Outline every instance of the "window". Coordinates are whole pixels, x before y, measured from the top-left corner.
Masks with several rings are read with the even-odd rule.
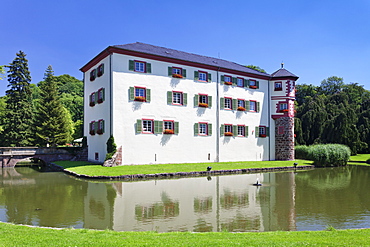
[[[97,73],[96,69],[93,69],[90,73],[90,81],[94,81],[96,77],[96,73]]]
[[[269,128],[265,126],[257,126],[255,132],[256,130],[256,137],[267,137],[269,134]]]
[[[282,91],[282,82],[275,82],[275,84],[274,91]]]
[[[240,111],[244,111],[246,110],[245,105],[245,101],[242,99],[237,99],[237,110]]]
[[[227,109],[232,110],[232,98],[225,98],[224,101],[224,109]]]
[[[163,134],[174,134],[174,121],[170,121],[167,120],[163,121]]]
[[[99,153],[97,152],[95,152],[95,161],[98,161],[99,159]]]
[[[178,105],[187,105],[187,93],[172,91],[167,91],[167,104]]]
[[[194,71],[194,80],[199,81],[207,82],[211,82],[211,74],[206,72],[200,71]]]
[[[186,70],[181,68],[175,67],[168,67],[168,75],[173,77],[176,78],[182,78],[186,77]]]
[[[242,125],[238,125],[237,128],[237,135],[241,137],[245,137],[246,135],[246,126]]]
[[[152,64],[141,61],[137,61],[131,60],[129,62],[129,70],[137,72],[146,73],[151,73],[151,65]]]
[[[91,135],[95,135],[95,123],[97,122],[93,121],[89,123],[89,134]]]
[[[233,126],[230,124],[225,124],[224,127],[224,135],[227,136],[233,136]]]
[[[255,80],[249,80],[249,88],[256,89],[260,88],[259,87],[259,82]]]
[[[240,87],[244,87],[244,79],[242,78],[237,78],[237,86]]]
[[[94,106],[96,101],[95,98],[95,94],[97,93],[94,92],[90,94],[89,99],[89,104],[90,106]]]
[[[232,85],[232,77],[230,76],[224,76],[224,83],[227,85]]]
[[[97,93],[98,98],[97,101],[99,104],[103,102],[105,99],[105,90],[104,88],[100,88]]]
[[[282,112],[288,112],[288,104],[286,103],[280,103],[279,106],[279,111]]]
[[[153,120],[142,120],[142,132],[145,133],[153,133]]]
[[[104,124],[104,120],[102,119],[101,119],[96,123],[98,123],[97,126],[97,134],[101,135],[102,134],[104,133],[104,128],[105,128]]]
[[[250,101],[250,111],[255,111],[256,113],[257,109],[257,102],[255,101]]]
[[[212,134],[212,124],[204,122],[199,122],[201,123],[195,123],[194,126],[194,133],[195,135],[204,136],[211,136]]]
[[[128,98],[132,101],[145,102],[150,102],[150,89],[142,87],[130,87],[129,92],[130,90],[130,98]]]
[[[103,75],[104,73],[104,64],[100,64],[97,69],[97,76],[99,77]]]

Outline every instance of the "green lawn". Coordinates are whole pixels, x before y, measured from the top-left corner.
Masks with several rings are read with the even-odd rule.
[[[240,169],[259,168],[282,167],[292,167],[294,163],[298,163],[298,166],[311,165],[313,161],[301,160],[294,161],[254,161],[232,162],[208,163],[196,163],[174,164],[137,165],[132,165],[112,167],[104,167],[100,165],[96,165],[86,162],[57,161],[56,164],[70,171],[80,174],[91,176],[118,176],[123,175],[146,174],[168,173],[185,172],[205,171],[208,166],[212,166],[212,170],[231,170]]]
[[[359,155],[351,156],[350,157],[350,161],[365,161],[369,159],[370,159],[370,154],[357,154]]]
[[[175,232],[167,233],[145,232],[116,232],[107,230],[101,231],[82,229],[63,229],[59,230],[55,229],[39,228],[15,225],[6,223],[0,223],[0,246],[81,246],[177,246],[281,246],[370,246],[370,229],[348,230],[318,231],[290,231],[234,233],[224,232],[193,233],[189,232]]]

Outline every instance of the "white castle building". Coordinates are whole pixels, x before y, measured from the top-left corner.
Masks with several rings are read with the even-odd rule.
[[[244,161],[277,160],[294,160],[294,115],[295,81],[299,78],[282,67],[272,74],[263,73],[229,61],[141,43],[133,43],[108,47],[81,68],[84,75],[84,127],[87,138],[89,161],[104,162],[108,137],[113,136],[119,149],[120,164],[145,164]]]

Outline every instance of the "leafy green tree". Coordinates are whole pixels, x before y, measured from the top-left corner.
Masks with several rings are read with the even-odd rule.
[[[333,77],[329,77],[321,82],[320,89],[319,89],[323,94],[327,95],[331,95],[337,93],[338,93],[343,90],[344,84],[343,78],[342,78],[335,76],[331,76]]]
[[[16,58],[7,66],[8,70],[8,86],[9,88],[6,92],[6,104],[7,108],[5,112],[3,123],[3,133],[2,138],[4,146],[28,146],[32,145],[34,140],[33,129],[33,109],[32,96],[30,86],[31,77],[28,68],[28,61],[24,52],[20,51],[16,54]]]
[[[307,85],[308,84],[301,84],[303,85],[298,84],[297,86],[296,84],[296,103],[297,101],[298,105],[302,105],[305,101],[305,98],[308,96],[312,97],[311,98],[317,95],[318,91],[318,87],[311,84]]]
[[[4,74],[5,76],[5,71],[4,66],[0,66],[0,80],[2,80],[5,78]]]
[[[67,109],[62,105],[59,94],[58,89],[57,82],[53,73],[52,67],[49,65],[45,73],[44,81],[39,84],[40,97],[37,104],[36,119],[36,130],[37,144],[43,146],[47,145],[49,143],[53,145],[64,144],[71,141],[73,132],[73,126],[70,115]]]
[[[266,71],[258,66],[252,65],[248,65],[244,66],[260,72],[265,73],[266,73]]]
[[[0,137],[1,135],[1,134],[3,130],[2,124],[3,126],[3,121],[5,117],[6,106],[5,97],[0,97]],[[0,147],[1,145],[1,140],[0,142]]]

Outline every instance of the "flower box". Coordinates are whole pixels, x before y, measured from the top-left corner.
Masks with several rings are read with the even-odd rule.
[[[236,109],[239,111],[246,111],[246,109],[244,107],[240,106]]]
[[[165,129],[163,133],[164,134],[174,134],[174,130],[170,129]]]
[[[233,136],[233,133],[231,132],[225,132],[224,135],[227,136]]]
[[[97,134],[101,135],[102,133],[103,135],[103,130],[102,129],[98,129],[97,132]]]
[[[266,137],[266,134],[260,134],[259,137]]]
[[[257,89],[257,86],[255,85],[250,85],[249,88],[253,89]]]
[[[95,130],[90,130],[89,134],[91,135],[95,135]]]
[[[290,111],[287,109],[282,109],[284,110],[281,110],[279,111],[284,113]]]
[[[226,82],[225,80],[224,84],[227,85],[232,85],[232,82]]]
[[[99,104],[103,102],[103,99],[101,98],[97,100],[97,104],[98,102]]]
[[[95,106],[95,102],[93,101],[92,101],[88,104],[91,106]]]
[[[175,78],[182,78],[184,77],[180,74],[172,74],[172,77]]]
[[[207,108],[208,107],[208,103],[199,103],[198,105],[199,107],[203,107]]]
[[[142,96],[137,96],[133,99],[136,101],[145,102],[146,100],[146,98]]]

